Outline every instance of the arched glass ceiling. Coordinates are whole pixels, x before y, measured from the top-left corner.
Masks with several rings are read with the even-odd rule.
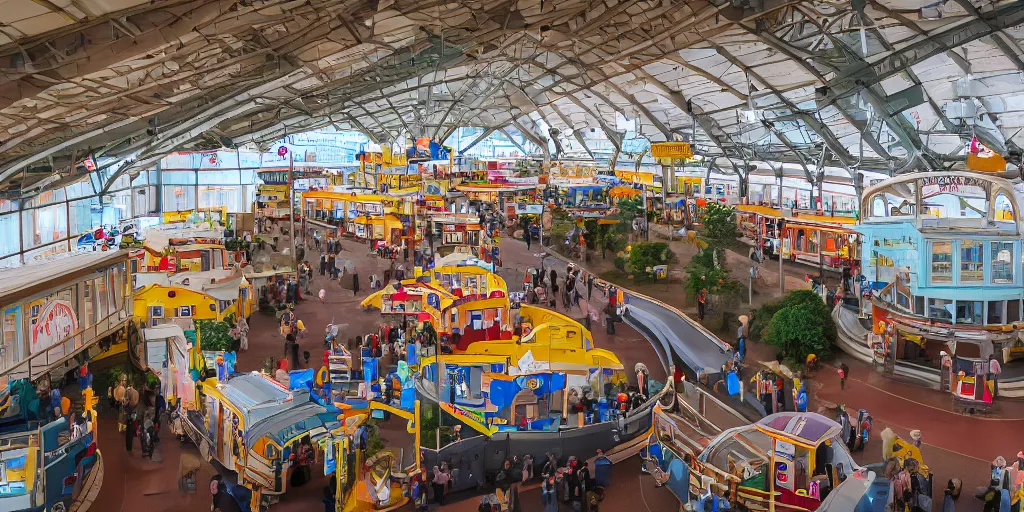
[[[74,0],[69,2],[7,1],[0,17],[0,179],[9,194],[57,173],[70,178],[88,153],[133,159],[120,172],[138,172],[170,151],[268,143],[288,134],[325,126],[359,130],[380,141],[411,133],[447,139],[458,125],[510,131],[547,150],[551,139],[585,147],[587,130],[598,130],[620,150],[627,130],[650,141],[686,139],[723,169],[758,160],[798,164],[809,176],[824,166],[891,173],[960,166],[972,137],[1014,160],[1024,134],[1024,63],[1020,43],[1024,35],[1024,2],[1017,0],[794,0],[627,1],[623,0],[473,0],[458,2],[314,0],[307,2],[245,0],[156,2],[136,0]]]

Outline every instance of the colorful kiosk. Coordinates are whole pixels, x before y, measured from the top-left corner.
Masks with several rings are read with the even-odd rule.
[[[312,191],[301,194],[303,221],[328,229],[328,235],[338,236],[346,235],[365,240],[379,240],[389,244],[400,244],[403,237],[408,235],[407,221],[412,212],[413,199],[419,191],[419,187],[393,190],[386,195],[351,192]]]
[[[865,218],[856,229],[862,236],[863,271],[867,282],[865,296],[869,301],[874,333],[866,338],[881,368],[890,372],[897,366],[943,369],[942,386],[955,394],[959,388],[965,396],[984,399],[985,393],[995,394],[993,385],[972,386],[970,380],[983,384],[991,355],[1004,364],[1001,382],[1023,374],[1012,360],[1021,345],[1018,334],[1024,303],[1024,283],[1022,279],[1021,197],[1010,182],[998,177],[962,172],[918,173],[893,178],[864,190],[862,209]],[[953,373],[968,378],[950,379],[950,363],[962,359]],[[952,361],[943,360],[942,353],[952,356]]]
[[[484,228],[480,223],[480,219],[476,215],[468,214],[439,213],[441,214],[431,214],[422,218],[418,219],[418,226],[422,224],[422,240],[434,239],[433,247],[436,254],[443,257],[455,253],[464,254],[468,256],[475,256],[480,254]]]
[[[825,216],[809,213],[796,212],[787,217],[779,209],[755,205],[739,205],[735,207],[738,228],[744,236],[743,241],[756,247],[760,246],[766,257],[775,259],[781,257],[790,261],[834,271],[841,271],[844,267],[857,268],[860,264],[857,230],[853,226],[856,222],[854,218]]]
[[[326,439],[339,420],[339,415],[312,401],[307,389],[289,389],[264,374],[254,372],[231,375],[223,379],[207,378],[200,383],[200,408],[187,411],[184,423],[187,434],[206,458],[215,460],[227,470],[238,474],[238,483],[252,491],[251,509],[255,511],[262,511],[278,500],[288,487],[288,476],[294,465],[299,442],[305,438],[315,445],[322,439]]]
[[[853,459],[842,436],[842,425],[815,413],[782,412],[767,416],[756,423],[725,430],[709,440],[683,431],[681,425],[660,411],[655,411],[657,436],[651,436],[650,456],[667,475],[666,485],[684,503],[696,502],[695,506],[727,499],[732,506],[743,510],[820,511],[877,510],[883,506],[889,491],[889,481],[858,465]]]
[[[0,270],[0,301],[3,305],[3,324],[0,355],[0,391],[17,379],[37,380],[49,372],[56,381],[63,380],[65,373],[75,369],[78,355],[84,353],[87,360],[97,356],[118,338],[124,335],[132,317],[131,274],[128,264],[128,250],[100,252],[70,253],[45,262],[8,269]]]
[[[377,293],[363,302],[364,307],[390,304],[392,313],[399,302],[406,313],[417,308],[416,319],[430,322],[441,338],[451,338],[450,348],[455,354],[427,355],[417,361],[419,371],[412,376],[416,395],[423,402],[441,406],[445,428],[461,425],[464,436],[478,436],[435,449],[423,449],[427,467],[455,458],[477,461],[452,483],[452,491],[483,485],[485,473],[499,470],[506,454],[530,454],[538,461],[545,451],[558,451],[563,443],[571,443],[574,451],[593,452],[598,449],[611,453],[633,450],[644,443],[652,424],[651,410],[659,400],[673,396],[670,386],[649,386],[642,392],[625,393],[625,369],[613,353],[595,347],[591,333],[577,322],[557,312],[526,305],[512,309],[504,280],[466,259],[462,263],[442,265]]]
[[[3,305],[3,327],[0,336],[0,510],[23,511],[66,510],[98,483],[95,468],[100,461],[96,442],[96,400],[92,389],[86,385],[79,406],[60,396],[61,383],[75,374],[80,360],[89,361],[108,349],[115,339],[126,334],[132,312],[131,283],[127,251],[114,250],[66,254],[38,263],[0,271],[0,301]],[[55,421],[39,413],[51,409],[53,393],[57,393],[62,416]],[[70,413],[87,421],[78,425],[70,423]],[[40,404],[39,392],[47,396],[47,403]],[[66,400],[69,416],[63,416]]]

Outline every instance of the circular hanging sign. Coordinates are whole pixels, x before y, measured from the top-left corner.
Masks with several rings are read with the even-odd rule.
[[[285,146],[280,146],[277,152],[277,154],[281,157],[285,157],[288,153],[288,148]]]

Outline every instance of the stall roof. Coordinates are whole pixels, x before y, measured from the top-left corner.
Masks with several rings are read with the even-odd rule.
[[[781,412],[765,417],[756,424],[756,428],[771,436],[791,440],[803,445],[814,447],[835,436],[840,432],[842,427],[835,421],[815,413]]]
[[[252,426],[263,420],[293,407],[295,403],[301,403],[308,399],[308,392],[298,392],[292,393],[280,384],[263,375],[254,372],[231,375],[228,379],[219,383],[217,389],[226,400],[237,408],[245,417],[245,426]]]
[[[9,304],[20,299],[58,286],[76,278],[128,259],[128,250],[118,250],[116,251],[104,251],[68,253],[59,257],[17,267],[0,270],[0,303]]]
[[[326,434],[327,425],[334,422],[335,416],[327,411],[325,407],[310,401],[300,402],[297,396],[296,401],[291,407],[280,411],[254,425],[248,425],[245,432],[246,444],[250,445],[256,440],[267,435],[280,445],[282,445],[291,439],[304,435],[318,428],[323,428]],[[308,398],[308,394],[303,394]]]

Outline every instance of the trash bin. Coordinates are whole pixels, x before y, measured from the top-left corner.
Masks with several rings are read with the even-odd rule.
[[[594,463],[595,467],[594,479],[597,486],[603,487],[607,487],[610,485],[610,481],[612,466],[611,460],[604,456],[600,456],[596,458]]]

